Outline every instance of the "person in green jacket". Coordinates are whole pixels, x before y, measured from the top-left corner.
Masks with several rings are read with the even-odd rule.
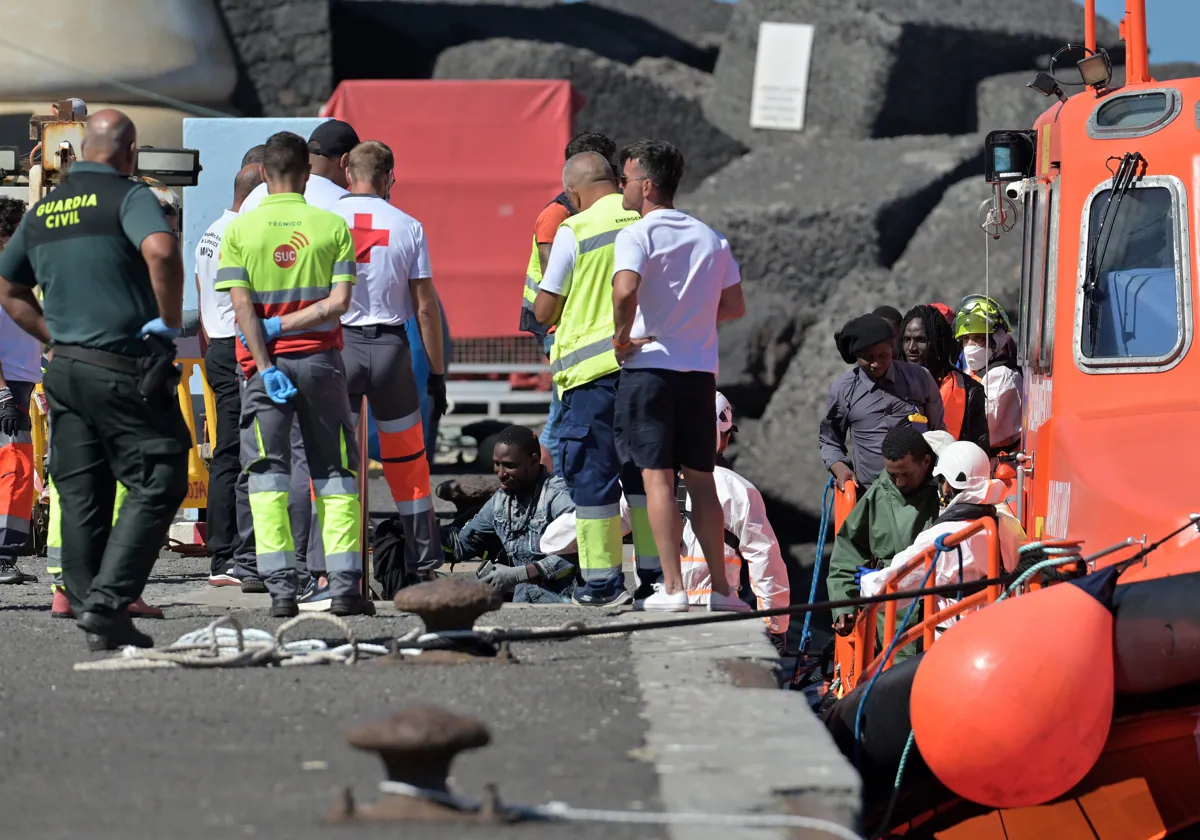
[[[938,516],[940,507],[938,490],[932,476],[935,453],[922,434],[909,424],[892,428],[885,437],[882,446],[885,470],[857,503],[837,532],[827,577],[827,587],[830,599],[839,600],[856,597],[859,593],[858,581],[862,573],[884,567],[895,554],[909,547],[917,535]],[[833,609],[835,633],[844,636],[850,634],[854,628],[857,608]],[[915,652],[914,646],[905,648],[906,655]],[[881,609],[879,616],[881,628],[883,613]]]

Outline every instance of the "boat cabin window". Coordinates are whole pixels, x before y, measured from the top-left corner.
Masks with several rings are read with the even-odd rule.
[[[1112,139],[1144,136],[1156,132],[1171,122],[1182,111],[1182,97],[1173,87],[1132,93],[1111,95],[1096,107],[1089,119],[1087,129],[1089,136],[1095,139]]]
[[[1106,186],[1095,190],[1085,210],[1082,269],[1076,322],[1077,360],[1083,368],[1118,366],[1127,372],[1132,367],[1161,368],[1176,364],[1190,339],[1191,329],[1185,314],[1190,311],[1184,192],[1176,178],[1147,178],[1121,195]]]

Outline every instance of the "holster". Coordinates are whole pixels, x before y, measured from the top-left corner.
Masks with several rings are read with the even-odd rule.
[[[178,386],[182,377],[182,368],[175,363],[176,349],[174,342],[156,335],[148,334],[143,338],[148,352],[138,359],[139,375],[138,390],[143,399],[149,400],[155,398],[170,397]]]

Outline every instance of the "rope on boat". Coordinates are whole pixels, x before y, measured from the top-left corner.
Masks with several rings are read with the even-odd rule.
[[[854,762],[856,769],[860,769],[861,745],[861,723],[866,701],[878,679],[885,669],[900,638],[906,630],[913,613],[920,601],[914,598],[908,608],[880,662],[879,666],[871,677],[864,691],[855,714],[854,737],[855,751]],[[953,550],[943,542],[951,534],[943,534],[936,538],[934,544],[936,550],[921,585],[923,589],[936,568],[941,555]],[[866,632],[873,632],[874,628],[868,628]]]
[[[832,516],[835,501],[834,494],[836,480],[832,475],[826,482],[822,497],[822,511],[820,521],[812,579],[808,601],[810,605],[815,602],[823,564],[827,530]],[[800,641],[797,667],[807,651],[811,640],[811,623],[812,611],[805,615]]]

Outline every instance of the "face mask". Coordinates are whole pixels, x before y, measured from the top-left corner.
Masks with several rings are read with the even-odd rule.
[[[966,363],[970,370],[977,371],[983,370],[988,360],[988,348],[977,345],[968,345],[963,348],[963,352]]]

